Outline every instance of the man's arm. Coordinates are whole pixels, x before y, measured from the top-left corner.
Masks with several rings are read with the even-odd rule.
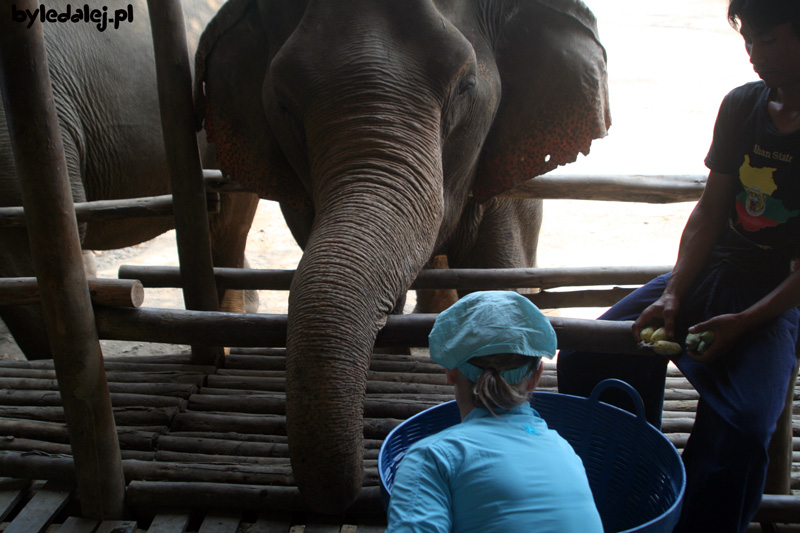
[[[669,337],[674,339],[674,323],[682,300],[707,262],[713,248],[724,228],[736,191],[736,182],[734,176],[711,171],[703,193],[687,222],[682,234],[678,257],[666,288],[662,296],[644,311],[634,323],[633,328],[635,339],[640,340],[639,332],[643,328],[662,320]]]

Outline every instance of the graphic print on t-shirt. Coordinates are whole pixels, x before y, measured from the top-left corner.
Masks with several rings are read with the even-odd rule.
[[[751,232],[778,225],[785,222],[790,218],[798,215],[800,211],[787,209],[782,201],[772,196],[777,188],[774,179],[774,174],[778,168],[768,167],[755,167],[751,165],[750,156],[745,154],[745,160],[739,170],[739,177],[744,189],[737,197],[736,206],[738,221],[744,230]]]

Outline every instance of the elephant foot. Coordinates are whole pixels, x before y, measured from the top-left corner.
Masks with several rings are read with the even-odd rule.
[[[260,300],[258,291],[254,290],[246,290],[244,292],[245,302],[244,309],[246,313],[258,313],[259,308],[260,304]]]

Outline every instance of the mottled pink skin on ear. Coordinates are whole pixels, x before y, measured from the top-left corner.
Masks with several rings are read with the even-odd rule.
[[[310,199],[296,178],[270,154],[257,153],[241,132],[244,128],[236,128],[235,119],[224,113],[215,114],[213,100],[207,108],[204,125],[209,141],[215,143],[218,164],[220,169],[243,187],[258,194],[260,198],[285,203],[301,214],[310,213],[312,205]]]
[[[589,106],[587,102],[602,101],[599,94],[596,99],[588,97],[570,112],[560,111],[549,117],[543,116],[538,123],[546,126],[533,127],[527,135],[521,135],[517,141],[499,153],[486,153],[481,160],[478,172],[479,176],[491,177],[488,179],[478,179],[473,190],[473,195],[478,202],[484,202],[499,194],[512,189],[523,182],[552,170],[558,166],[565,165],[576,160],[578,153],[588,155],[592,141],[605,136],[610,125],[609,114],[604,111],[602,106]]]

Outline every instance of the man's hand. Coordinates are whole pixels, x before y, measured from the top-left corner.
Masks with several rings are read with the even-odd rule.
[[[662,323],[669,339],[674,339],[675,331],[675,318],[678,312],[679,304],[679,298],[668,294],[663,294],[660,298],[644,310],[634,322],[632,327],[633,333],[637,343],[641,341],[640,333],[643,328]]]
[[[688,352],[689,356],[694,360],[702,363],[709,364],[715,361],[732,347],[743,334],[750,329],[744,322],[738,314],[725,314],[710,319],[695,325],[688,329],[690,333],[700,333],[710,330],[714,332],[714,340],[703,355],[693,351]]]

